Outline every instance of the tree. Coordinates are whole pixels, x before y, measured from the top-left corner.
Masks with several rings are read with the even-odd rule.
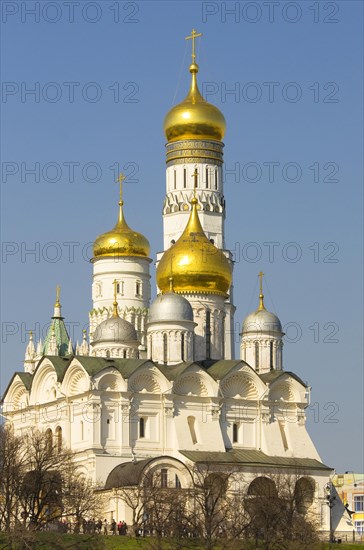
[[[23,477],[25,470],[25,459],[24,455],[21,451],[22,447],[22,440],[14,435],[10,427],[0,426],[0,529],[9,532],[18,515],[19,501],[19,482]]]
[[[308,510],[313,501],[314,491],[313,479],[298,473],[292,474],[284,474],[262,475],[254,479],[247,490],[244,505],[249,517],[249,523],[246,531],[247,537],[252,537],[257,541],[262,540],[264,550],[288,550],[292,548],[303,549],[312,549],[317,540],[317,526],[314,520],[314,515]]]

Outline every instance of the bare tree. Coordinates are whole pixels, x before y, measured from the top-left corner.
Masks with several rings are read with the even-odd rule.
[[[11,528],[16,520],[18,512],[19,482],[24,474],[24,457],[21,452],[22,444],[22,440],[14,435],[10,427],[1,426],[0,429],[0,529],[9,532]]]

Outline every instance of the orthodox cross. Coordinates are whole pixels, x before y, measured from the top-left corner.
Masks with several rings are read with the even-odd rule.
[[[202,33],[197,33],[195,29],[192,29],[192,31],[191,36],[186,37],[186,40],[192,40],[192,63],[195,63],[196,54],[195,53],[195,39],[202,36]]]
[[[120,173],[118,178],[117,179],[120,185],[120,196],[119,205],[121,205],[123,204],[122,197],[122,189],[123,181],[127,178],[121,173]]]
[[[60,285],[57,285],[56,288],[56,305],[59,306],[60,304]]]
[[[261,270],[258,275],[260,279],[260,294],[263,294],[262,281],[264,274]]]

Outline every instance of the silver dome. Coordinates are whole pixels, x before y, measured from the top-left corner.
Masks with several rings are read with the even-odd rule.
[[[135,329],[131,323],[122,318],[113,316],[100,323],[97,327],[93,335],[93,343],[110,342],[138,342],[137,334]]]
[[[259,332],[263,332],[267,333],[274,332],[283,334],[282,329],[281,323],[278,317],[274,314],[270,312],[265,309],[258,309],[247,316],[244,320],[242,326],[242,334],[252,333]]]
[[[180,295],[170,292],[169,293],[161,294],[157,296],[150,308],[148,320],[149,323],[156,322],[171,321],[169,322],[178,321],[193,321],[193,311],[191,306],[187,299]]]

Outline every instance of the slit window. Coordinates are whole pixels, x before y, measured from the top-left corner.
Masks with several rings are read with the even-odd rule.
[[[181,361],[184,361],[185,359],[185,336],[183,333],[181,336]]]
[[[140,296],[141,294],[141,284],[138,280],[136,283],[136,296]]]
[[[187,185],[187,171],[188,170],[184,169],[183,176],[183,185],[185,189]]]
[[[176,489],[180,489],[181,487],[181,483],[179,478],[177,474],[175,474],[175,487]]]
[[[219,189],[218,188],[218,173],[216,169],[215,171],[215,190]]]
[[[197,442],[197,438],[195,426],[195,417],[191,416],[190,415],[187,419],[191,437],[193,444],[196,444]]]
[[[205,331],[206,337],[206,358],[209,359],[211,358],[211,314],[209,310],[207,310],[206,313],[206,327]]]
[[[233,443],[238,443],[238,425],[239,424],[235,423],[233,425]]]
[[[207,166],[205,171],[206,183],[206,188],[210,187],[209,186],[209,170]]]
[[[270,342],[270,370],[273,370],[274,366],[273,361],[273,342]]]
[[[167,334],[164,334],[163,337],[163,360],[164,364],[167,364],[168,350],[168,343]]]
[[[174,170],[174,189],[176,189],[176,170]]]
[[[139,438],[145,438],[146,428],[146,419],[142,417],[139,421]]]
[[[259,369],[259,343],[257,342],[255,342],[255,367],[258,372]]]

